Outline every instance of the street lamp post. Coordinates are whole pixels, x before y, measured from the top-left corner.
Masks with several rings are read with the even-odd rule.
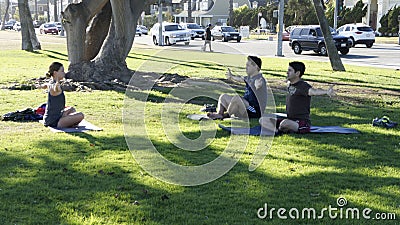
[[[398,43],[400,46],[400,14],[398,17],[399,26],[398,37]]]
[[[158,5],[159,9],[158,7],[158,14],[159,30],[159,40],[158,42],[159,46],[163,46],[163,34],[162,31],[163,33],[162,21],[163,23],[162,19],[163,21],[162,14],[162,6],[163,8],[162,0],[159,0]]]

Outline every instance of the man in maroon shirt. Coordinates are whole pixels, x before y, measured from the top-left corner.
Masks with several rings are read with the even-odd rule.
[[[286,132],[306,133],[310,132],[311,123],[310,118],[310,110],[311,96],[322,95],[327,95],[331,97],[335,95],[332,85],[326,90],[311,88],[313,87],[303,80],[301,78],[305,71],[305,67],[304,63],[300,62],[290,62],[287,73],[287,77],[288,85],[287,89],[288,93],[286,99],[286,107],[287,119],[277,119],[269,117],[264,117],[260,118],[260,124],[265,128],[271,130],[275,130],[276,127],[279,131]]]

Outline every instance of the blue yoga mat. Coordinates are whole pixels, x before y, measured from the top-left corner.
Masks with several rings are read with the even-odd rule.
[[[265,130],[260,126],[261,125],[250,128],[232,127],[226,127],[220,124],[219,125],[220,128],[229,132],[236,135],[244,135],[267,136],[271,136],[275,135],[275,133],[270,131]],[[311,126],[311,133],[327,133],[348,134],[352,134],[359,133],[361,132],[357,130],[352,128],[346,128],[338,126]]]

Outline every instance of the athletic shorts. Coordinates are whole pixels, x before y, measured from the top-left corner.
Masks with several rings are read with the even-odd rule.
[[[295,122],[296,122],[299,126],[297,133],[301,134],[310,133],[310,130],[311,126],[309,122],[305,120],[291,120]],[[276,128],[279,129],[279,127],[280,123],[284,120],[283,118],[279,118],[277,119]]]

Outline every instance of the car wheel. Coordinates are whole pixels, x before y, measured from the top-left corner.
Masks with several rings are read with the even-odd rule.
[[[343,55],[345,55],[349,53],[349,49],[343,49],[339,51],[341,52],[340,53]]]
[[[205,38],[206,37],[202,36],[202,40],[205,40]]]
[[[194,40],[196,38],[192,37],[191,36],[191,40]]]
[[[170,37],[166,37],[165,40],[165,45],[169,46],[170,45],[171,45],[169,38]]]
[[[153,43],[154,45],[158,45],[157,40],[155,36],[153,36]]]
[[[371,48],[373,45],[373,43],[368,43],[370,44],[366,44],[367,49],[368,48]]]
[[[142,36],[140,33],[139,36]]]
[[[228,42],[228,40],[225,36],[223,38],[223,42]]]
[[[185,44],[187,47],[190,43],[191,42],[185,42]]]
[[[40,30],[40,34],[43,34],[43,32],[44,31]]]
[[[300,45],[298,43],[294,43],[293,45],[293,49],[295,54],[301,54],[302,50]]]
[[[325,44],[321,44],[319,47],[319,53],[324,56],[327,56],[327,50]]]
[[[240,42],[242,40],[239,38],[238,37],[237,42]]]
[[[356,45],[355,42],[354,38],[352,37],[350,37],[351,45],[353,47]]]

